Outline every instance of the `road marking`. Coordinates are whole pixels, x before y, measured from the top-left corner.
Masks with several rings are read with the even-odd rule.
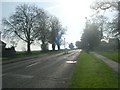
[[[76,61],[66,61],[66,63],[73,63],[73,64],[78,62]]]
[[[39,63],[34,63],[32,64],[31,64],[25,67],[30,67]]]
[[[33,76],[27,75],[15,74],[8,74],[8,76],[10,76],[18,78],[33,78]]]
[[[16,74],[12,76],[14,76],[24,78],[32,78],[34,76],[24,75]]]

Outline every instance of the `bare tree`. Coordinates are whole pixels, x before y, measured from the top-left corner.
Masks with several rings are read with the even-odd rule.
[[[57,31],[56,25],[57,26],[59,22],[57,18],[53,16],[51,16],[50,19],[50,32],[49,41],[52,45],[52,50],[55,50],[55,39]]]
[[[102,34],[105,33],[108,35],[106,32],[108,32],[109,28],[108,30],[108,24],[109,22],[107,17],[103,15],[97,15],[93,17],[92,16],[91,22],[97,25],[99,30],[101,33],[101,39],[104,39],[106,37]]]
[[[91,9],[95,10],[97,13],[97,14],[101,12],[102,11],[110,10],[113,11],[117,11],[118,13],[118,7],[119,9],[118,4],[119,0],[96,0],[95,3],[94,1],[92,5],[91,3]],[[119,19],[115,16],[113,19],[113,22],[108,22],[108,24],[108,26],[113,24],[114,27],[116,23],[116,26],[118,22],[117,23],[118,19],[117,21],[116,18]],[[102,18],[102,20],[106,21],[106,19],[107,18]],[[115,27],[115,29],[118,29],[116,27]],[[95,15],[96,15],[96,14],[95,13]],[[104,16],[104,15],[103,14],[103,16]],[[107,20],[108,21],[108,18]],[[115,21],[116,19],[116,22]],[[114,32],[114,31],[113,30],[113,32]],[[115,31],[116,31],[116,30],[115,30]]]
[[[49,50],[48,49],[48,42],[50,31],[50,25],[49,16],[47,12],[42,12],[43,15],[42,15],[42,19],[41,16],[39,17],[38,18],[39,25],[38,29],[39,33],[37,34],[38,36],[37,35],[37,40],[40,40],[42,43],[41,47],[43,51]],[[43,20],[40,21],[39,19],[40,18]],[[41,21],[42,21],[42,22],[41,23]]]
[[[60,46],[62,42],[62,37],[65,33],[66,29],[61,27],[60,25],[59,30],[58,34],[57,32],[56,38],[55,40],[57,40],[55,42],[58,48],[58,50],[60,50]]]
[[[39,9],[35,6],[25,4],[17,6],[16,11],[14,14],[7,19],[3,19],[2,21],[3,27],[4,25],[3,31],[4,37],[11,37],[11,36],[16,38],[17,37],[18,37],[27,43],[27,52],[30,53],[31,51],[30,46],[38,36],[39,32],[40,34],[40,29],[38,29],[40,25],[41,22],[42,24],[44,20],[43,19],[44,14],[45,14],[43,9]]]
[[[98,11],[101,10],[106,10],[111,8],[115,10],[119,9],[118,8],[118,1],[120,0],[96,0],[96,1],[92,3],[91,8]]]
[[[52,49],[55,50],[55,45],[57,45],[58,49],[59,51],[60,49],[61,39],[62,35],[64,35],[66,30],[67,29],[63,28],[60,22],[57,17],[53,16],[51,16],[50,21],[50,36],[49,41],[52,45]]]
[[[118,39],[118,45],[119,47],[118,48],[120,49],[120,41],[119,43],[120,37],[120,1],[118,0],[100,0],[102,1],[97,1],[92,4],[91,7],[94,11],[95,9],[98,14],[100,11],[104,11],[109,10],[117,12],[116,16],[114,16],[114,19],[113,17],[112,22],[108,22],[108,24],[106,24],[106,26],[108,30],[105,32],[109,33],[107,34],[112,36],[113,37],[114,37]]]

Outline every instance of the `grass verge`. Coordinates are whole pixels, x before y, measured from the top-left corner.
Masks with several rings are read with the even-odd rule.
[[[118,88],[118,80],[120,80],[120,76],[119,78],[118,75],[116,72],[112,71],[112,69],[110,68],[103,62],[97,58],[92,54],[90,53],[88,54],[84,52],[81,52],[80,56],[75,67],[75,69],[72,77],[69,84],[69,88]]]
[[[13,56],[6,56],[2,57],[2,61],[7,61],[13,59],[25,57],[34,56],[46,54],[51,54],[49,55],[53,54],[63,52],[62,50],[58,51],[49,51],[45,52],[39,51],[33,51],[30,53],[29,54],[25,52],[15,52],[17,53]]]
[[[117,62],[120,63],[120,59],[119,61],[120,58],[120,55],[117,54],[120,53],[120,50],[119,52],[117,51],[105,51],[103,52],[99,52],[100,54],[104,56]]]

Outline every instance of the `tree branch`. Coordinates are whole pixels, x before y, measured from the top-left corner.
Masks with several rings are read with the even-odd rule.
[[[15,26],[14,28],[14,24],[13,26],[9,21],[6,20],[7,22],[14,30],[13,32],[20,38],[24,41],[26,42],[28,40],[23,39],[17,32]]]

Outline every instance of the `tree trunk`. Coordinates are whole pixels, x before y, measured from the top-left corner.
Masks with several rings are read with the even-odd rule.
[[[42,51],[44,51],[44,47],[45,43],[43,39],[42,41],[42,46],[41,44]]]
[[[27,53],[31,53],[30,45],[31,45],[29,40],[27,43]]]
[[[45,42],[45,40],[42,40],[42,46],[41,44],[42,51],[48,51],[48,43]]]
[[[30,44],[31,46],[30,37],[30,29],[28,27],[27,37],[28,35],[27,44],[27,53],[31,53],[31,51]]]
[[[60,46],[61,45],[57,44],[58,50],[60,50]]]
[[[52,50],[55,51],[55,44],[53,42],[52,46]]]

